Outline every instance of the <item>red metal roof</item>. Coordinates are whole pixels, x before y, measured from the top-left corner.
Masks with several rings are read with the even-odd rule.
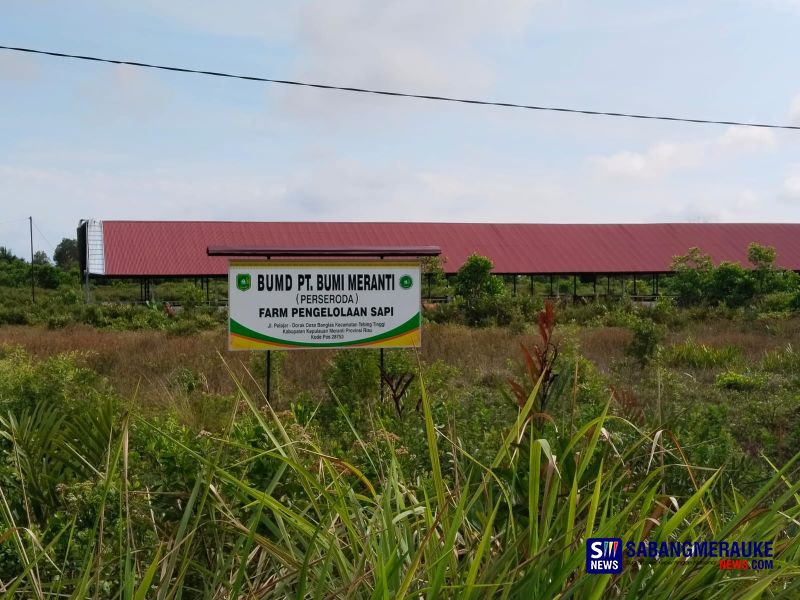
[[[283,247],[436,245],[441,247],[446,272],[454,273],[471,253],[489,256],[494,261],[496,273],[542,274],[555,273],[651,273],[668,271],[673,256],[685,253],[691,247],[698,246],[716,261],[735,261],[747,266],[746,252],[749,242],[755,242],[776,247],[779,266],[800,271],[800,224],[729,224],[707,223],[657,224],[509,224],[330,222],[187,222],[165,221],[103,221],[105,276],[214,276],[227,274],[228,258],[207,256],[207,246],[279,246]]]

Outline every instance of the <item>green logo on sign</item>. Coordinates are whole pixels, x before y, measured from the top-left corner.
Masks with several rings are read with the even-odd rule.
[[[401,277],[399,281],[400,285],[403,289],[407,289],[411,288],[413,284],[413,280],[411,276],[407,275],[405,275]]]
[[[250,289],[251,285],[251,274],[238,274],[236,278],[236,285],[238,289],[242,291],[246,291]]]

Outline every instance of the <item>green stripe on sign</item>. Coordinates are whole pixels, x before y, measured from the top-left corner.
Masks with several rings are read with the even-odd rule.
[[[414,330],[420,327],[421,323],[420,313],[418,312],[406,322],[387,332],[367,338],[352,341],[334,342],[297,342],[269,336],[263,334],[255,331],[243,325],[232,319],[229,320],[229,327],[230,333],[257,340],[280,344],[303,347],[337,347],[370,343],[398,336]]]

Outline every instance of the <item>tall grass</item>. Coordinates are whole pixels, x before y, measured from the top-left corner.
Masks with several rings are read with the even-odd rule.
[[[764,353],[761,363],[761,367],[766,371],[771,372],[800,373],[800,351],[794,349],[790,343],[783,348],[769,351]]]
[[[310,433],[290,429],[263,397],[252,396],[234,369],[229,370],[240,395],[222,435],[196,443],[162,424],[124,413],[113,425],[95,420],[91,446],[74,445],[78,432],[55,440],[49,454],[74,458],[73,469],[93,474],[92,510],[54,517],[42,528],[28,509],[15,510],[9,492],[19,495],[17,506],[33,507],[33,483],[40,474],[22,463],[32,457],[21,424],[2,423],[18,485],[0,491],[3,554],[12,556],[19,569],[0,583],[4,595],[37,598],[543,598],[717,598],[796,597],[800,592],[800,483],[796,479],[796,456],[747,498],[734,489],[722,489],[719,471],[706,471],[686,464],[679,446],[660,443],[669,432],[646,432],[606,411],[569,431],[543,436],[532,416],[539,387],[534,387],[511,427],[498,442],[494,459],[481,464],[435,416],[423,384],[422,405],[430,467],[426,477],[405,474],[394,454],[374,452],[363,445],[377,475],[369,480],[357,466],[326,454]],[[586,537],[620,537],[626,540],[773,540],[776,550],[775,569],[730,576],[713,561],[626,559],[622,575],[586,575],[584,565]],[[145,432],[154,447],[182,454],[182,485],[176,478],[173,489],[141,490],[135,439]],[[669,468],[687,471],[694,488],[678,496],[662,489]],[[180,509],[172,520],[165,518],[155,497],[174,494]],[[248,436],[233,435],[242,420],[253,423]],[[255,477],[257,465],[270,467],[268,477]],[[442,456],[453,462],[449,474],[441,467]],[[41,411],[57,412],[52,404]]]
[[[720,348],[696,342],[691,338],[682,343],[669,346],[664,349],[664,358],[667,364],[676,367],[687,367],[697,369],[708,369],[729,366],[741,358],[741,350],[735,346],[730,345]]]

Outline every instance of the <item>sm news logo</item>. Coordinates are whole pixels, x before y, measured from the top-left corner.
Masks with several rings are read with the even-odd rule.
[[[622,560],[623,546],[621,538],[588,538],[586,548],[586,572],[590,574],[619,574],[622,570]]]

